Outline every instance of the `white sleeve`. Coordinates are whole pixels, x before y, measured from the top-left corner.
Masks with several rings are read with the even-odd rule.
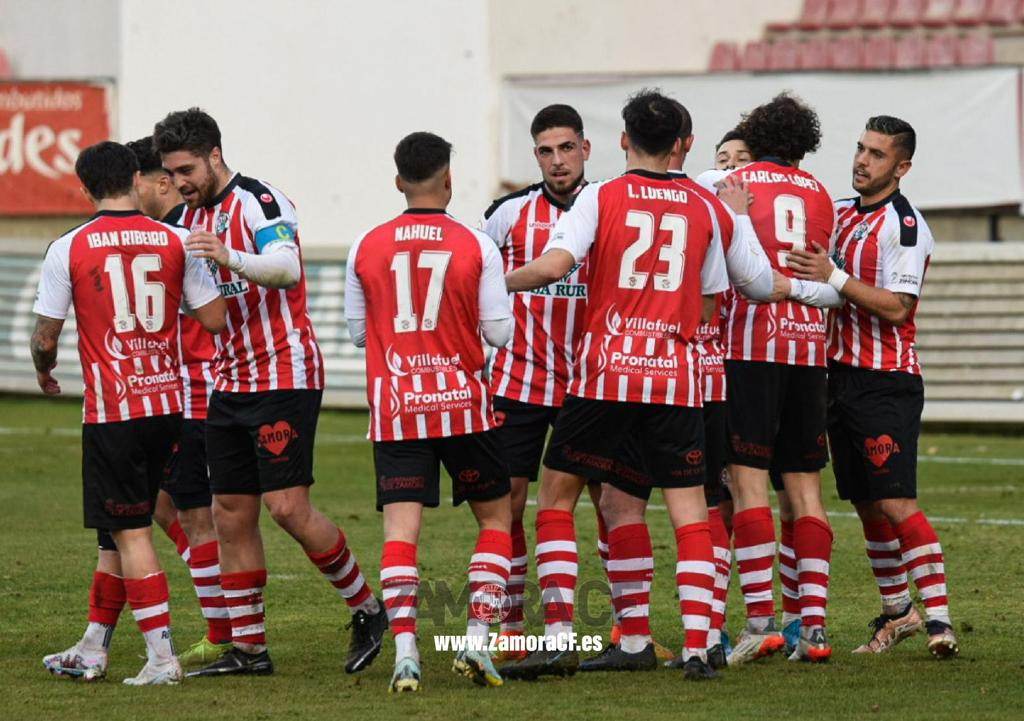
[[[502,258],[497,248],[488,236],[477,231],[473,231],[479,242],[482,258],[482,268],[479,283],[479,317],[481,322],[510,319],[512,315],[511,306],[505,283]]]
[[[277,189],[263,183],[257,182],[250,187],[244,188],[250,192],[244,194],[243,216],[253,235],[254,243],[261,253],[268,243],[280,240],[293,242],[298,230],[298,220],[294,207],[284,194]],[[282,232],[280,238],[276,231],[279,226],[289,232]]]
[[[35,314],[54,319],[65,320],[72,303],[72,287],[70,278],[69,261],[71,237],[62,237],[50,245],[45,255],[33,309]]]
[[[216,283],[210,271],[206,260],[195,256],[182,247],[185,257],[182,298],[186,307],[193,310],[204,306],[216,299],[220,294]],[[171,231],[172,237],[176,237],[183,244],[189,232],[172,226]]]
[[[716,184],[728,175],[729,171],[721,170],[715,168],[711,168],[701,173],[693,180],[706,189],[717,194],[717,189]]]
[[[894,293],[903,293],[919,297],[926,265],[934,243],[933,238],[922,216],[915,209],[914,214],[917,227],[915,244],[911,246],[904,246],[901,241],[900,215],[892,210],[888,213],[879,242],[880,268],[883,282],[882,287]]]
[[[730,287],[725,258],[722,249],[721,237],[719,228],[716,223],[716,231],[708,248],[701,271],[701,286],[703,295],[712,295],[726,290]]]
[[[553,229],[545,253],[555,248],[569,252],[577,262],[581,262],[587,255],[596,235],[598,220],[598,191],[603,182],[596,182],[585,185],[578,195],[570,210],[562,214]]]
[[[363,233],[355,242],[349,252],[346,263],[346,275],[344,297],[344,315],[354,344],[359,347],[365,346],[366,336],[366,301],[364,291],[360,280],[356,272],[356,258],[361,244],[367,233]]]
[[[749,216],[745,214],[737,216],[730,209],[726,209],[734,219],[734,232],[725,258],[730,282],[738,289],[742,289],[744,295],[756,300],[763,300],[771,294],[772,282],[772,267],[757,236]],[[767,292],[762,295],[758,293],[767,285]]]
[[[842,306],[845,301],[841,294],[829,284],[792,278],[790,279],[791,289],[788,298],[795,300],[806,305],[822,308],[836,308]]]
[[[240,276],[263,286],[273,288],[288,288],[298,283],[303,273],[297,245],[293,242],[279,241],[265,246],[259,255],[233,250],[229,251],[228,268]]]

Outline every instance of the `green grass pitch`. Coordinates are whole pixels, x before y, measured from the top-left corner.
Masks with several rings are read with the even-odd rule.
[[[95,562],[94,533],[81,528],[79,405],[42,399],[0,398],[0,694],[4,720],[69,719],[80,721],[123,719],[432,719],[699,719],[1006,719],[1024,715],[1024,465],[993,460],[1024,458],[1024,444],[1018,437],[927,435],[921,442],[920,495],[944,545],[952,611],[961,643],[962,658],[941,664],[928,656],[921,635],[880,657],[851,656],[849,650],[867,639],[866,623],[877,613],[877,594],[863,549],[859,525],[835,496],[831,474],[825,473],[825,494],[836,533],[828,621],[835,658],[824,667],[789,663],[780,657],[725,672],[719,683],[685,684],[678,672],[582,676],[481,690],[450,671],[451,657],[433,652],[432,634],[462,632],[466,611],[448,615],[439,626],[422,616],[419,629],[424,675],[420,694],[387,695],[393,652],[390,638],[372,668],[355,677],[340,670],[348,637],[345,606],[290,539],[264,516],[263,527],[270,575],[266,595],[269,642],[277,673],[269,678],[191,679],[177,687],[128,689],[119,682],[140,669],[145,648],[128,612],[124,613],[113,643],[108,681],[89,685],[52,678],[41,668],[41,657],[73,644],[84,628],[88,585]],[[377,589],[382,526],[373,504],[372,462],[363,413],[324,412],[320,420],[313,499],[316,505],[344,528],[367,577]],[[426,514],[420,554],[422,581],[462,588],[476,527],[467,508],[442,507]],[[656,558],[651,620],[656,638],[675,649],[682,640],[673,578],[674,544],[665,511],[649,511]],[[200,638],[204,627],[186,569],[168,540],[157,532],[156,544],[171,583],[173,629],[179,649]],[[601,581],[592,508],[583,503],[577,512],[581,583]],[[739,630],[743,603],[734,579],[729,605],[729,628]],[[591,615],[607,613],[607,599],[592,593]],[[607,634],[604,623],[577,631]],[[526,522],[532,545],[533,507]]]

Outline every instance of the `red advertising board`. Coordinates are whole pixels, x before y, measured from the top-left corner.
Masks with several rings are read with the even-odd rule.
[[[93,209],[79,189],[80,185],[74,171],[74,164],[81,149],[110,137],[110,87],[101,84],[70,82],[2,82],[0,86],[0,215],[89,215]]]

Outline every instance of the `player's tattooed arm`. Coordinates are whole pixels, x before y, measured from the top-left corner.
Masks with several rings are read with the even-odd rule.
[[[42,391],[48,395],[56,395],[60,393],[60,386],[56,379],[51,375],[51,371],[56,367],[58,341],[64,321],[43,316],[37,316],[37,322],[30,341],[30,348],[33,361],[37,374],[37,382]]]

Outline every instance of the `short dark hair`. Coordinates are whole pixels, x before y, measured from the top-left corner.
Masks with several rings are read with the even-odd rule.
[[[720,148],[721,146],[728,142],[735,140],[741,140],[745,142],[745,140],[735,127],[734,129],[727,131],[722,137],[715,147],[716,153]]]
[[[565,104],[553,104],[541,109],[535,116],[530,127],[531,136],[535,139],[540,133],[553,128],[565,127],[573,130],[576,135],[582,136],[584,131],[582,118],[574,108]]]
[[[125,144],[134,154],[138,163],[140,172],[144,174],[156,172],[166,172],[163,168],[161,160],[155,149],[152,136],[147,136],[143,138],[129,142]]]
[[[622,116],[625,123],[625,131],[633,147],[647,155],[657,156],[669,153],[678,137],[682,122],[681,114],[670,99],[661,94],[658,90],[644,88],[628,98],[627,102],[622,111]]]
[[[678,137],[685,140],[687,138],[692,134],[692,119],[690,114],[683,104],[676,100],[670,98],[670,101],[680,114],[682,119],[678,133]]]
[[[103,141],[83,149],[76,160],[75,169],[76,175],[92,197],[97,200],[120,197],[129,194],[133,189],[134,175],[139,169],[138,162],[130,149],[123,145],[112,141]]]
[[[758,159],[768,156],[774,156],[786,160],[801,160],[806,154],[816,151],[820,145],[821,137],[820,122],[816,112],[801,100],[784,91],[767,103],[759,106],[744,116],[736,129],[745,141],[754,157]]]
[[[209,114],[197,107],[193,107],[186,110],[169,113],[164,119],[156,124],[153,134],[153,141],[156,151],[161,154],[184,150],[200,156],[208,156],[215,147],[223,150],[220,131],[216,122]]]
[[[399,176],[404,180],[411,182],[420,182],[428,179],[450,164],[452,145],[437,135],[427,132],[414,132],[403,138],[395,148],[394,159]]]
[[[880,115],[869,118],[865,126],[865,130],[881,133],[892,137],[895,146],[902,148],[906,153],[907,159],[912,159],[916,148],[916,133],[914,129],[908,122],[894,116]]]

